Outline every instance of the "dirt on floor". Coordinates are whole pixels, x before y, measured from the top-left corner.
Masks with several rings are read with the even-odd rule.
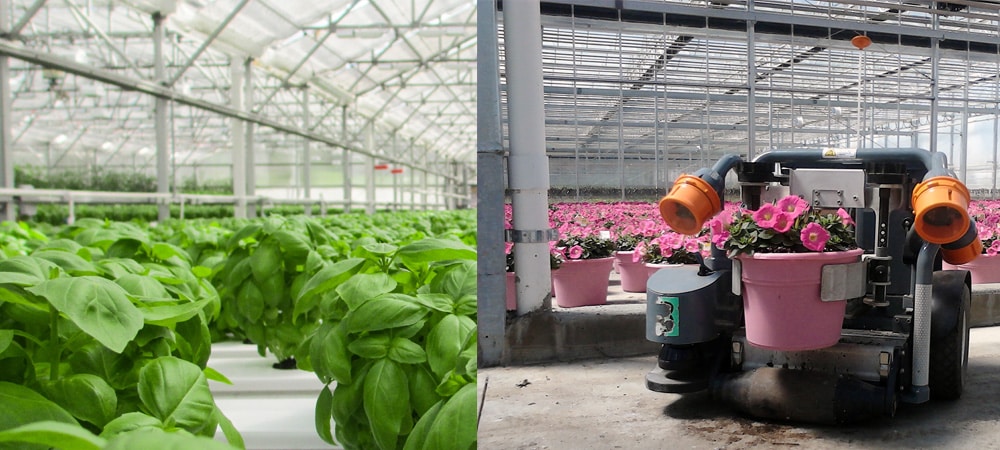
[[[1000,449],[1000,327],[972,329],[967,385],[962,399],[954,402],[932,402],[920,405],[901,405],[894,418],[880,418],[849,426],[824,426],[766,421],[743,416],[727,405],[715,403],[705,392],[684,395],[656,393],[645,389],[645,376],[655,365],[655,356],[518,367],[482,368],[479,373],[479,391],[482,399],[479,438],[479,449],[799,449],[865,449],[878,448],[901,449]]]

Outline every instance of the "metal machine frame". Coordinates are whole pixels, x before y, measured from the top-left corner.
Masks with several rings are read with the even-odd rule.
[[[739,264],[716,247],[700,268],[663,268],[648,281],[647,338],[662,344],[657,367],[646,376],[647,387],[656,392],[684,393],[708,390],[714,399],[728,402],[751,415],[773,419],[842,424],[879,414],[893,416],[899,402],[918,404],[932,399],[957,399],[963,391],[968,354],[968,319],[972,285],[967,271],[941,269],[943,260],[956,264],[976,258],[982,248],[974,222],[967,216],[968,190],[948,171],[944,154],[917,149],[799,149],[771,151],[748,163],[737,156],[725,156],[712,168],[681,176],[659,206],[664,218],[673,229],[690,234],[721,209],[726,173],[734,169],[739,180],[742,205],[751,210],[787,195],[799,195],[815,207],[849,210],[856,221],[857,242],[866,251],[860,263],[824,267],[822,297],[848,300],[840,342],[829,348],[805,351],[780,351],[754,347],[744,335]],[[673,337],[661,332],[664,312],[685,321],[685,335]],[[669,313],[657,299],[667,294],[686,306],[669,305]]]

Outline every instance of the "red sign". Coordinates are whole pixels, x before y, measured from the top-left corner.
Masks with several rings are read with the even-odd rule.
[[[401,168],[394,168],[396,169],[392,169],[391,172],[393,174],[401,174],[403,173],[403,169]]]
[[[387,164],[375,164],[375,167],[374,165],[375,170],[385,170],[389,169],[389,165]]]

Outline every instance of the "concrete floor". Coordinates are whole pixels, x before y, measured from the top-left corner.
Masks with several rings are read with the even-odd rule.
[[[479,372],[480,399],[485,389],[485,399],[482,404],[478,449],[700,449],[796,448],[807,449],[924,449],[1000,449],[1000,327],[971,329],[967,387],[961,400],[953,402],[933,402],[921,405],[901,405],[895,418],[881,418],[868,423],[842,427],[806,425],[761,421],[742,416],[725,405],[713,404],[705,393],[682,395],[654,393],[645,388],[644,377],[655,365],[655,356],[595,360],[531,366],[483,368]]]

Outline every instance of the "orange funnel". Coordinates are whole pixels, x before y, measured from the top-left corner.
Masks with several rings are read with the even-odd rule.
[[[913,209],[916,215],[914,225],[918,234],[927,242],[937,244],[948,244],[956,241],[964,235],[970,225],[970,221],[967,210],[970,199],[970,194],[967,188],[957,179],[947,176],[939,176],[931,178],[920,183],[914,188],[911,201]]]
[[[982,252],[983,247],[981,240],[977,237],[969,244],[961,248],[952,250],[944,248],[941,249],[942,258],[946,262],[953,265],[965,264],[970,262],[977,258]]]
[[[685,235],[694,235],[700,232],[704,223],[721,210],[721,201],[718,194],[710,184],[701,178],[691,175],[681,175],[675,182],[669,193],[659,201],[659,209],[664,221],[674,230]]]

